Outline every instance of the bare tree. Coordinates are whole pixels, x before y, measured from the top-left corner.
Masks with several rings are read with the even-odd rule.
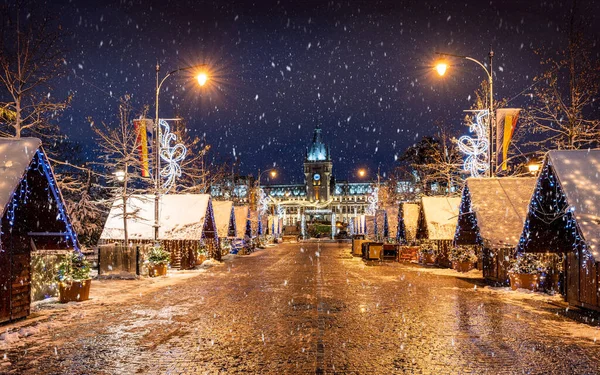
[[[573,2],[570,16],[569,39],[567,47],[542,60],[541,63],[545,71],[534,79],[539,83],[534,88],[532,94],[535,102],[527,111],[526,118],[532,133],[541,135],[541,139],[529,142],[545,150],[550,149],[580,149],[597,145],[600,134],[600,120],[590,116],[600,93],[600,61],[592,55],[591,46],[595,44],[586,40],[581,22],[577,22],[575,2]]]
[[[38,14],[35,6],[27,6],[21,1],[16,2],[0,5],[1,22],[0,29],[0,88],[0,135],[19,138],[24,135],[45,138],[55,135],[56,126],[52,124],[52,119],[65,109],[70,99],[60,102],[51,96],[51,81],[63,74],[64,60],[61,45],[61,28],[55,25],[49,16]]]
[[[180,193],[210,193],[211,186],[222,182],[230,174],[229,167],[226,163],[215,164],[207,160],[211,147],[204,138],[193,136],[188,132],[184,122],[180,121],[175,124],[173,132],[177,137],[177,141],[185,145],[188,151],[186,157],[180,164],[182,176],[177,181],[176,191]]]
[[[445,123],[437,122],[438,132],[433,136],[425,136],[416,144],[407,149],[400,160],[408,162],[415,171],[418,177],[419,184],[426,195],[434,194],[451,195],[456,194],[459,190],[462,181],[461,170],[463,162],[459,151],[456,146],[457,140],[451,134],[449,127]],[[437,190],[432,188],[437,186]]]
[[[96,126],[91,122],[98,141],[98,145],[102,160],[100,164],[104,169],[104,176],[107,183],[107,187],[111,192],[112,197],[121,201],[118,206],[122,211],[125,244],[128,244],[128,236],[127,223],[129,219],[139,218],[136,211],[128,212],[128,201],[133,194],[146,193],[149,181],[141,177],[141,164],[138,152],[139,143],[136,130],[131,119],[132,110],[129,104],[129,99],[127,95],[119,106],[119,121],[118,126],[112,127],[105,124],[101,126]],[[143,112],[141,118],[145,117]]]

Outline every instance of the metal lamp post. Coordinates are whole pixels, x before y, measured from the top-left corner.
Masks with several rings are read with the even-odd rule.
[[[435,53],[441,56],[449,56],[469,60],[479,65],[485,72],[488,78],[489,84],[488,130],[488,143],[489,141],[488,151],[489,177],[494,177],[495,173],[494,174],[493,152],[494,140],[493,136],[494,130],[493,122],[494,114],[493,84],[493,59],[494,53],[491,47],[488,55],[489,59],[489,70],[484,64],[477,60],[468,56],[459,55],[447,53],[437,52]],[[447,63],[438,63],[435,68],[439,75],[442,76],[445,74],[447,67]]]
[[[156,79],[155,102],[154,144],[155,156],[154,164],[155,164],[154,182],[155,192],[154,233],[154,240],[158,242],[159,234],[159,229],[160,225],[159,220],[159,204],[161,191],[160,180],[160,169],[161,139],[159,117],[159,94],[162,86],[166,79],[177,72],[203,68],[207,66],[206,64],[201,64],[184,67],[176,69],[167,73],[162,80],[159,80],[160,65],[156,64]],[[202,72],[196,76],[199,86],[203,86],[207,81],[208,79],[207,73]]]

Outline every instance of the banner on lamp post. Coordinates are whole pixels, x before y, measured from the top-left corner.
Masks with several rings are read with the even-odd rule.
[[[140,159],[140,168],[142,177],[150,177],[149,158],[149,151],[150,143],[152,136],[153,125],[153,121],[149,119],[137,119],[133,121],[136,134],[136,142],[138,146],[138,150]]]
[[[521,109],[519,108],[503,108],[496,111],[496,159],[497,163],[501,168],[501,170],[507,170],[507,162],[508,149],[513,136]]]

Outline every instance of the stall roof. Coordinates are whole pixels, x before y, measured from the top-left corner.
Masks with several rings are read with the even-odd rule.
[[[32,161],[33,158],[38,150],[42,145],[40,140],[36,138],[0,138],[0,174],[2,178],[0,180],[0,217],[4,215],[5,210],[19,184]]]
[[[218,237],[224,238],[228,236],[231,217],[233,209],[233,201],[212,201],[215,222],[217,230]]]
[[[403,213],[403,217],[406,235],[406,240],[412,240],[416,239],[419,219],[420,207],[418,203],[402,203]]]
[[[236,225],[236,238],[244,238],[246,230],[247,223],[249,219],[249,206],[245,205],[243,206],[235,206],[234,209]]]
[[[471,209],[475,213],[480,236],[486,246],[493,247],[514,247],[518,243],[526,217],[529,203],[536,183],[536,177],[503,177],[501,178],[467,178],[466,183],[471,201]]]
[[[425,223],[427,228],[428,237],[426,238],[433,240],[453,240],[458,219],[460,202],[462,198],[454,197],[422,197],[422,203]]]
[[[160,217],[159,240],[197,240],[201,239],[206,216],[211,201],[210,194],[172,194],[160,196]],[[127,221],[128,235],[131,240],[154,240],[154,195],[132,195],[127,202],[127,212],[135,214]],[[113,204],[100,238],[106,240],[124,240],[123,217],[123,205],[121,200],[117,199]]]

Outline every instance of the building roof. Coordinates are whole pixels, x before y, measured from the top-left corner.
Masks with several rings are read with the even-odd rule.
[[[462,198],[454,197],[422,197],[422,204],[425,224],[427,229],[428,239],[435,240],[453,240],[458,219],[460,202]]]
[[[41,146],[41,141],[36,138],[0,138],[0,174],[2,177],[0,180],[0,216],[3,216],[5,210],[31,162],[36,153]]]
[[[212,199],[209,194],[167,194],[160,197],[160,217],[159,240],[197,240],[201,239],[207,212]],[[128,237],[132,240],[154,240],[154,212],[155,206],[154,195],[147,195],[133,195],[127,201],[127,212],[136,214],[127,221]],[[117,199],[113,204],[100,238],[104,240],[124,240],[123,217],[123,205],[121,200]]]
[[[500,178],[468,178],[466,182],[471,202],[471,210],[475,213],[480,236],[486,247],[515,247],[518,243],[526,217],[529,203],[536,183],[536,177],[504,177]]]
[[[230,223],[231,223],[231,217],[233,213],[233,201],[213,201],[213,210],[216,228],[218,237],[224,238],[228,236]]]
[[[246,230],[247,223],[249,219],[249,206],[245,205],[243,206],[234,206],[234,210],[236,225],[236,238],[244,238]]]
[[[307,161],[325,161],[329,160],[329,152],[327,148],[323,142],[321,132],[322,131],[318,123],[314,131],[313,140],[310,146],[307,151],[307,155],[306,157]]]

